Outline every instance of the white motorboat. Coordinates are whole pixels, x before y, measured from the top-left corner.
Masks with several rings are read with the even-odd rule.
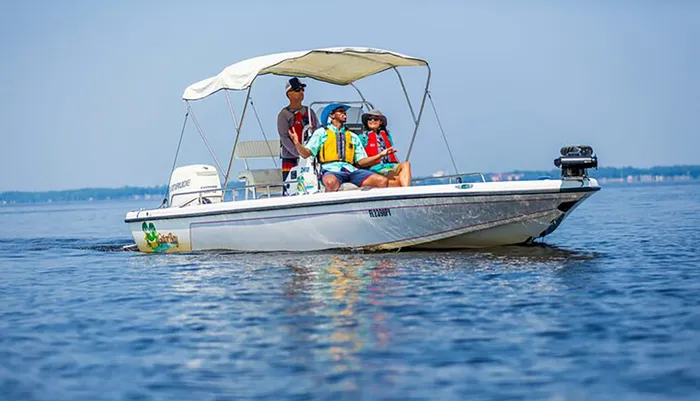
[[[587,176],[587,169],[597,167],[597,159],[589,146],[565,147],[555,162],[562,170],[562,178],[504,182],[486,182],[480,173],[459,174],[431,180],[436,183],[396,188],[366,188],[325,193],[312,168],[313,160],[303,160],[292,174],[292,182],[282,183],[280,169],[247,169],[238,174],[239,181],[233,189],[228,184],[234,160],[258,157],[279,158],[279,141],[259,141],[239,142],[241,127],[250,103],[250,88],[257,77],[268,74],[307,78],[338,85],[350,85],[358,92],[359,101],[340,101],[357,109],[356,116],[373,107],[354,83],[358,80],[391,69],[397,74],[413,117],[414,129],[406,156],[409,158],[429,93],[430,69],[427,61],[384,50],[347,47],[276,54],[249,59],[229,66],[216,76],[193,84],[185,90],[183,97],[188,106],[185,121],[193,111],[189,102],[205,98],[219,91],[248,91],[239,122],[228,101],[236,133],[233,150],[227,169],[205,165],[184,166],[173,169],[167,197],[160,208],[128,212],[125,219],[140,252],[172,252],[214,250],[226,250],[250,252],[275,251],[315,251],[331,249],[382,250],[405,248],[453,249],[486,247],[527,243],[551,233],[584,200],[600,188],[596,180]],[[425,67],[428,73],[420,107],[415,114],[398,67]],[[281,196],[282,185],[288,185],[293,196]],[[337,102],[337,100],[310,103],[312,107]],[[468,176],[481,178],[481,182],[465,182]]]

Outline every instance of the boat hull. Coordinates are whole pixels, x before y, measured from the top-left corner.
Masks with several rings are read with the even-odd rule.
[[[599,188],[595,180],[577,181],[575,185],[559,180],[545,180],[553,182],[535,181],[530,185],[495,183],[465,184],[357,191],[264,200],[229,202],[221,204],[196,206],[174,210],[162,209],[129,213],[126,218],[139,250],[145,252],[165,252],[215,250],[225,250],[249,252],[284,251],[318,251],[331,249],[388,250],[408,247],[438,249],[473,248],[520,244],[551,233],[578,204]]]

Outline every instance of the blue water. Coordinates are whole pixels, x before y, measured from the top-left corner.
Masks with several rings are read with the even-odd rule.
[[[0,207],[0,400],[214,400],[237,399],[272,400],[351,399],[438,400],[521,399],[581,400],[700,399],[700,183],[608,186],[584,203],[543,245],[478,251],[374,253],[142,255],[118,250],[131,241],[123,218],[124,212],[149,203],[115,202]]]

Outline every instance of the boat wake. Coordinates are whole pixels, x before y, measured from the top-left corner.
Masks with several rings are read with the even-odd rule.
[[[390,254],[398,256],[427,256],[432,255],[455,256],[462,255],[470,258],[494,260],[502,260],[536,262],[585,262],[594,260],[604,256],[596,252],[583,251],[575,249],[567,249],[544,243],[534,243],[527,245],[520,245],[488,248],[453,250],[420,250],[408,249],[389,251],[370,251],[343,249],[326,250],[306,253],[312,255],[364,255],[368,257],[385,255]],[[0,250],[21,249],[25,252],[38,252],[50,250],[79,250],[109,253],[122,252],[134,252],[138,251],[134,243],[125,238],[105,239],[66,238],[39,237],[41,238],[10,238],[0,239]],[[261,254],[257,252],[241,252],[226,250],[211,250],[196,253],[200,255],[215,255],[219,256],[249,254]],[[286,257],[297,254],[294,252],[273,252],[270,256]]]
[[[0,249],[4,248],[9,249],[21,249],[25,252],[35,252],[51,250],[71,249],[76,250],[84,250],[102,252],[123,252],[130,251],[129,246],[134,245],[133,242],[123,238],[113,239],[98,239],[41,237],[39,238],[12,238],[0,239]]]

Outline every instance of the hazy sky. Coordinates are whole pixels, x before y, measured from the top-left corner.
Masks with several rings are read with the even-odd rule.
[[[432,92],[460,171],[502,171],[516,169],[550,169],[561,145],[576,143],[592,144],[604,166],[700,164],[700,1],[354,1],[350,2],[178,1],[0,1],[0,83],[4,91],[0,104],[0,190],[34,190],[167,184],[185,109],[181,96],[187,85],[216,74],[233,62],[268,53],[335,46],[363,46],[383,48],[427,59],[433,68]],[[411,128],[410,115],[394,73],[387,72],[358,83],[370,100],[387,115],[401,155],[406,153]],[[228,160],[234,133],[223,94],[193,103],[196,116],[221,161]],[[452,168],[429,105],[411,159],[415,176]],[[255,82],[253,97],[267,136],[275,137],[276,114],[286,103],[283,77],[265,76]],[[187,126],[180,163],[211,163],[211,158],[193,126]],[[351,98],[352,89],[308,81],[307,100]],[[423,69],[403,69],[412,98],[418,100],[426,74]],[[242,139],[262,139],[256,120],[250,117],[244,124]],[[238,112],[243,104],[242,93],[231,93]]]

